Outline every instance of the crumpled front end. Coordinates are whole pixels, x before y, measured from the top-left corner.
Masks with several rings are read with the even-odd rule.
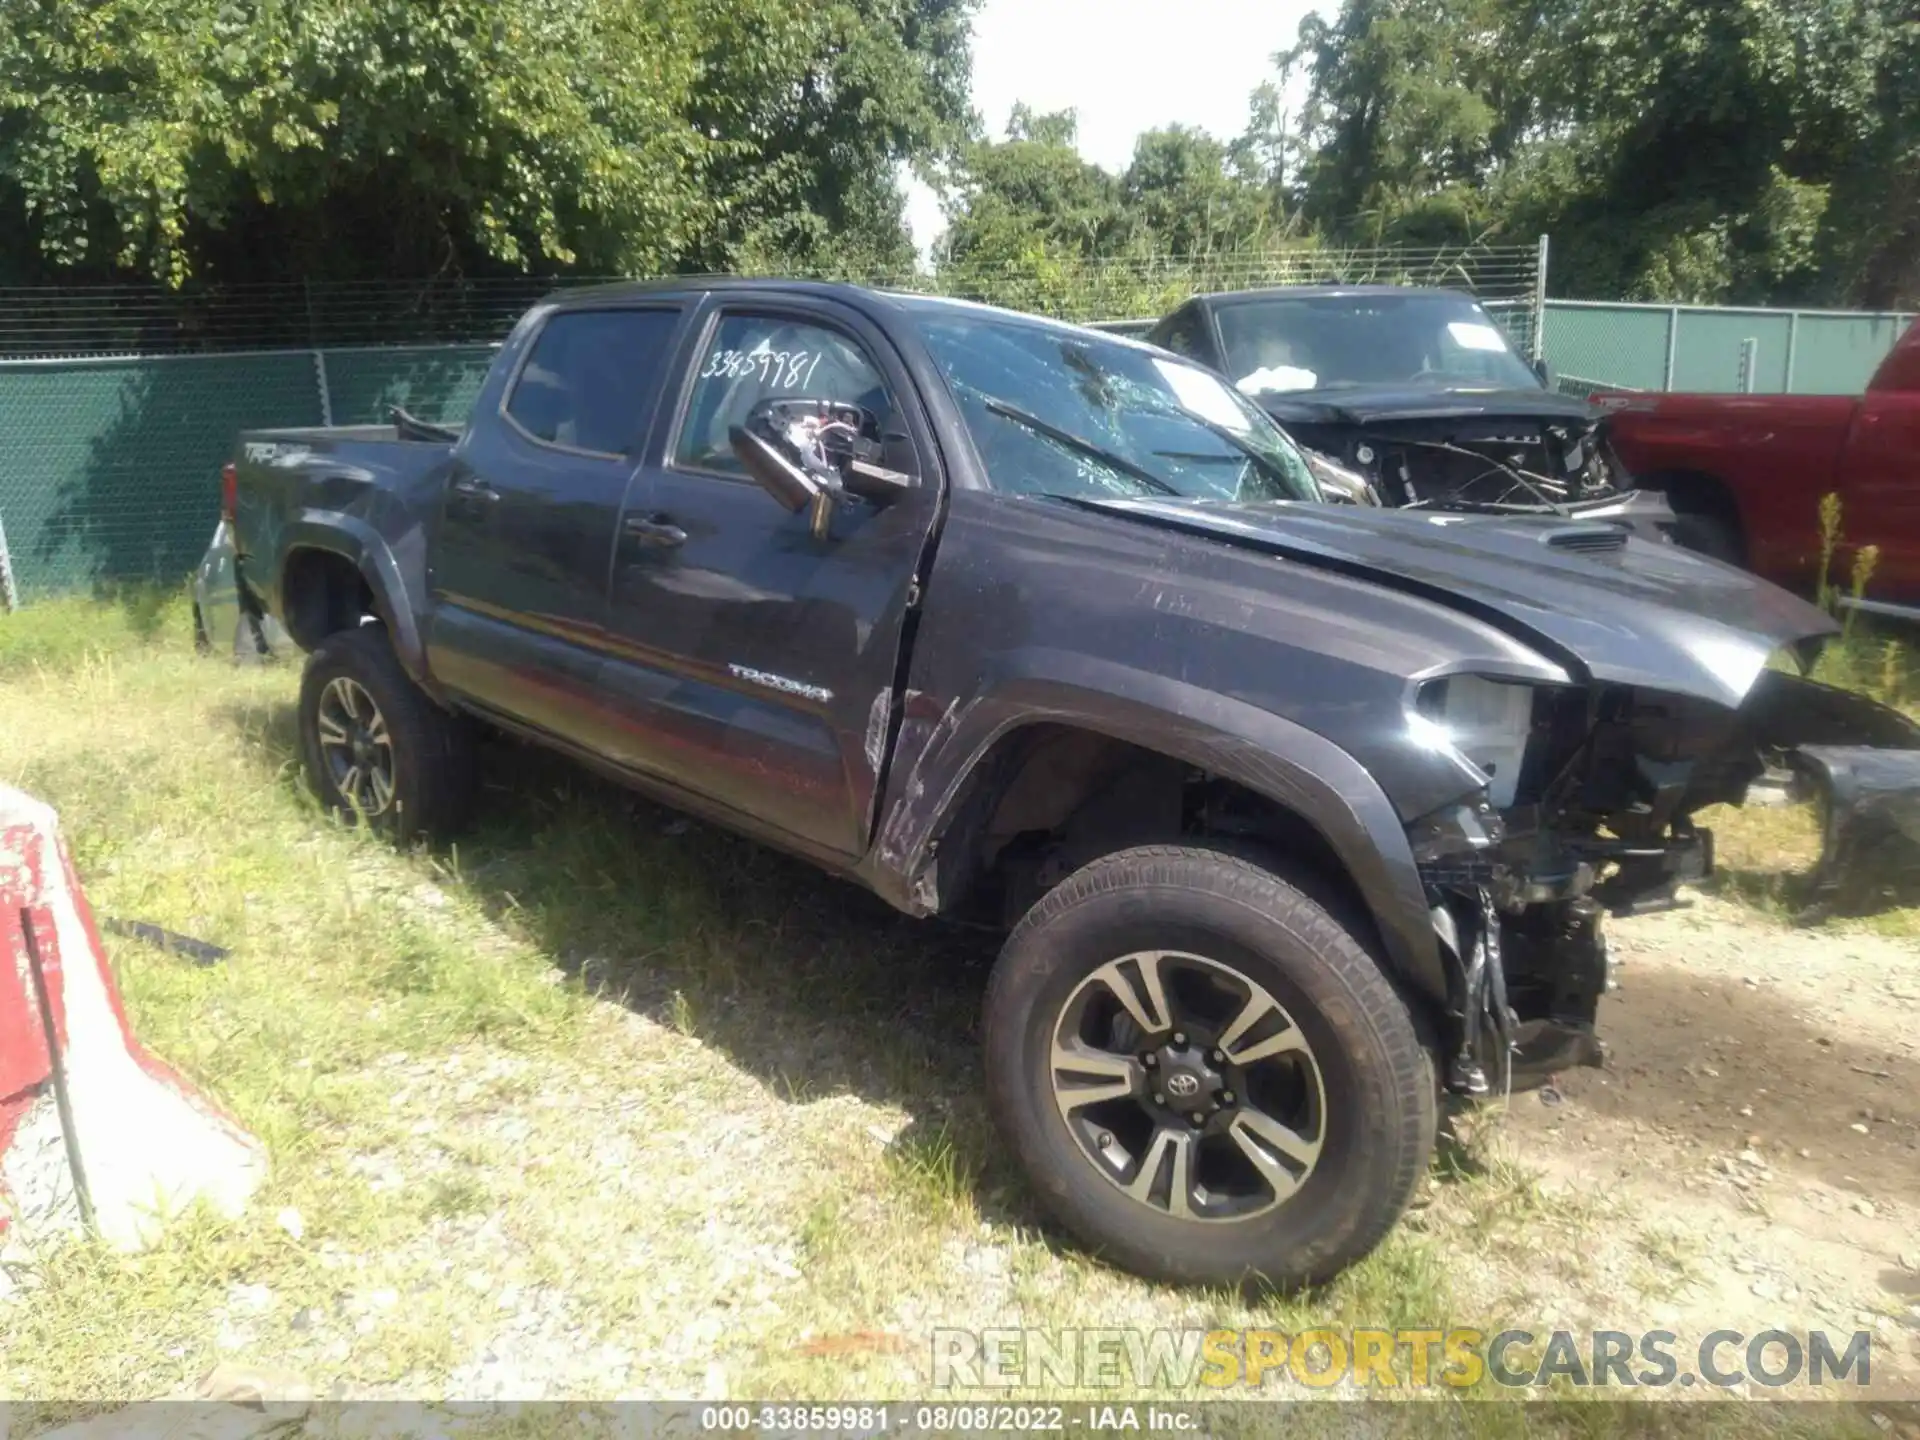
[[[1268,408],[1300,443],[1324,454],[1363,478],[1386,504],[1503,513],[1542,513],[1550,508],[1617,499],[1631,493],[1632,481],[1605,439],[1597,414],[1567,414],[1561,405],[1543,413],[1488,413],[1465,397],[1436,392],[1400,411],[1354,411],[1331,405],[1310,407],[1282,402]]]
[[[1695,697],[1624,687],[1517,687],[1474,676],[1452,676],[1420,686],[1411,712],[1413,733],[1486,777],[1483,789],[1410,825],[1409,835],[1449,971],[1451,1035],[1446,1079],[1451,1090],[1472,1096],[1536,1082],[1557,1070],[1602,1060],[1595,1027],[1599,999],[1611,983],[1612,962],[1603,933],[1604,917],[1643,914],[1684,905],[1678,889],[1714,872],[1713,835],[1693,817],[1711,805],[1744,803],[1750,786],[1769,771],[1785,771],[1821,809],[1824,844],[1819,862],[1803,882],[1812,909],[1841,904],[1858,876],[1920,871],[1920,725],[1871,699],[1768,669],[1735,710]]]

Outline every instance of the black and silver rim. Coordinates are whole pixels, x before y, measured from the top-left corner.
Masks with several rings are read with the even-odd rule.
[[[1057,1109],[1086,1158],[1108,1181],[1148,1208],[1184,1221],[1241,1222],[1272,1211],[1300,1191],[1319,1161],[1326,1134],[1325,1088],[1321,1070],[1303,1031],[1268,991],[1231,965],[1189,953],[1153,950],[1124,956],[1095,970],[1067,997],[1053,1030],[1049,1072]]]
[[[330,779],[343,800],[365,817],[377,817],[392,807],[395,795],[395,756],[386,720],[366,688],[344,675],[330,680],[321,692],[317,710],[317,726],[321,754]]]

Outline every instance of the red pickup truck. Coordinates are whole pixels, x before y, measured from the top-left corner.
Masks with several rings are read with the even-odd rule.
[[[1663,491],[1681,520],[1678,536],[1695,548],[1729,559],[1789,588],[1810,591],[1816,583],[1820,554],[1819,504],[1824,495],[1837,492],[1842,502],[1843,541],[1831,571],[1836,585],[1844,586],[1856,548],[1875,544],[1880,552],[1863,608],[1920,619],[1920,324],[1913,326],[1886,357],[1861,397],[1794,395],[1719,395],[1612,392],[1592,397],[1610,413],[1607,427],[1614,450],[1643,487]]]

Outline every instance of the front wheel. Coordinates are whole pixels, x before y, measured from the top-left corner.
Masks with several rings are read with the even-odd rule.
[[[1227,1284],[1260,1281],[1286,1289],[1324,1281],[1374,1248],[1399,1217],[1429,1161],[1438,1116],[1432,1068],[1404,1002],[1364,947],[1323,908],[1279,876],[1234,854],[1185,846],[1133,848],[1093,862],[1054,889],[1015,927],[990,982],[984,1020],[988,1094],[995,1118],[1050,1211],[1084,1241],[1139,1274],[1180,1283]]]
[[[382,627],[369,625],[327,636],[307,659],[298,707],[302,748],[309,781],[325,805],[349,820],[376,828],[403,842],[425,834],[447,834],[458,828],[468,812],[473,784],[473,749],[465,722],[441,709],[405,674]]]

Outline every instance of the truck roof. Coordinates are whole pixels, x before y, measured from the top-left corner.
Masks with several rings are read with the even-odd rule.
[[[1065,321],[968,300],[902,291],[879,290],[850,283],[776,277],[682,276],[565,288],[550,293],[539,303],[543,307],[563,309],[669,296],[688,296],[723,293],[799,296],[839,300],[869,314],[882,310],[919,315],[940,314],[990,314],[998,319],[1046,329],[1087,333],[1089,328]],[[1132,337],[1113,330],[1097,330],[1101,338],[1157,350]]]
[[[1333,285],[1275,285],[1257,289],[1203,294],[1192,297],[1185,305],[1202,304],[1218,307],[1257,302],[1278,297],[1310,299],[1335,298],[1357,298],[1414,294],[1429,294],[1473,298],[1453,288],[1379,284]]]
[[[559,289],[549,293],[540,304],[559,307],[678,294],[687,295],[723,291],[806,294],[847,298],[877,293],[846,283],[775,277],[747,277],[716,275],[688,275],[639,280],[628,280]]]

